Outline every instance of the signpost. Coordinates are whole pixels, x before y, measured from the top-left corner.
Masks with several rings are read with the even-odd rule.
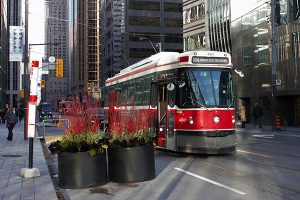
[[[30,93],[28,105],[27,114],[26,128],[27,138],[29,138],[29,168],[22,168],[21,171],[21,176],[26,177],[35,177],[40,176],[40,174],[39,169],[35,168],[33,168],[33,141],[35,136],[36,126],[35,120],[36,118],[37,95],[38,77],[38,72],[39,62],[37,61],[32,61],[32,64],[30,76]]]

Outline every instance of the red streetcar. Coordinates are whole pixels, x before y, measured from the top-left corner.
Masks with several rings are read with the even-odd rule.
[[[182,53],[170,52],[162,52],[145,59],[122,70],[115,76],[106,80],[106,97],[104,111],[108,112],[109,106],[120,110],[124,104],[131,105],[138,112],[147,112],[151,117],[150,129],[157,137],[157,147],[179,152],[200,153],[215,154],[236,152],[236,145],[235,124],[232,81],[232,66],[230,54],[224,52],[206,51],[191,51]]]

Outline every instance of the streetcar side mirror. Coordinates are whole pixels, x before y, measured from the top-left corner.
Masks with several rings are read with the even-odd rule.
[[[183,81],[178,81],[178,86],[179,88],[183,88],[185,86],[185,82]]]
[[[236,69],[234,69],[235,73],[236,73],[241,77],[243,78],[244,77],[244,73],[240,70]]]

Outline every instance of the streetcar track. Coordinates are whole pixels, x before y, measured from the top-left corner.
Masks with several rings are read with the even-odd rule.
[[[251,176],[247,174],[240,171],[234,171],[227,168],[225,168],[221,166],[209,163],[209,162],[202,161],[198,161],[193,158],[191,158],[204,166],[208,166],[209,167],[214,168],[225,171],[225,172],[230,173],[236,176],[245,178],[251,180],[260,182],[271,186],[276,187],[292,192],[296,193],[300,193],[300,190],[297,190],[280,185],[274,182],[265,180],[261,178],[257,178],[253,176]],[[219,175],[215,173],[214,173],[214,174]],[[213,171],[211,172],[212,174],[213,172]]]
[[[300,169],[296,168],[291,168],[283,166],[274,162],[269,162],[261,160],[252,159],[243,157],[243,159],[251,161],[260,163],[275,167],[277,167],[283,169],[290,170],[294,172],[299,172],[300,170]],[[259,154],[249,152],[240,150],[239,152],[245,152],[251,154],[262,156],[267,157],[271,157],[272,159],[272,156],[266,156]]]
[[[283,142],[273,141],[269,140],[265,140],[252,138],[248,138],[248,140],[250,140],[262,142],[272,143],[279,144],[286,144]]]
[[[267,151],[262,149],[259,149],[258,151],[262,151],[263,153],[267,153],[276,155],[277,154],[279,155],[288,157],[293,158],[300,158],[300,156],[288,154],[271,151]],[[248,144],[244,144],[243,146],[245,147],[242,147],[250,150],[252,150],[256,151],[258,150],[253,148],[247,146],[247,148],[245,145],[250,145]],[[260,143],[254,143],[257,144],[262,144]],[[240,145],[241,144],[237,145],[240,146]]]

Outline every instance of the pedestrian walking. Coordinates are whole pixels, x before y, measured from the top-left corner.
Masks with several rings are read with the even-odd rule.
[[[242,126],[240,127],[245,128],[246,122],[246,107],[245,109],[244,105],[240,105],[239,110],[239,115],[241,122],[241,123]]]
[[[5,109],[4,108],[0,108],[0,123],[6,124],[5,123],[5,118],[4,120],[5,113]]]
[[[256,125],[259,125],[260,128],[262,128],[263,112],[262,107],[257,103],[256,102],[252,112],[253,117],[254,121],[254,124],[253,126],[255,129]]]
[[[15,114],[13,109],[12,108],[8,108],[8,110],[4,117],[7,122],[6,125],[8,129],[8,135],[7,140],[11,141],[12,139],[13,141],[13,129],[18,120],[17,115]]]
[[[24,114],[24,112],[23,108],[19,108],[18,112],[19,122],[21,122],[23,118]]]

